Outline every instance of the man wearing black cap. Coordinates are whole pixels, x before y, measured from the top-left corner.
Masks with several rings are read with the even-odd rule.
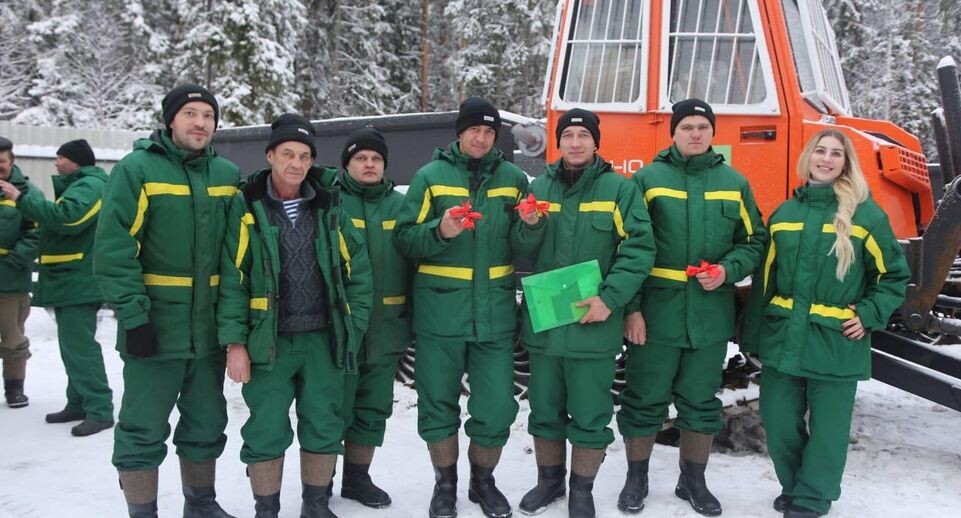
[[[521,342],[530,354],[529,397],[531,409],[527,431],[533,436],[538,473],[538,484],[525,495],[518,508],[526,514],[536,514],[565,494],[567,441],[572,444],[569,508],[571,518],[594,518],[595,512],[592,495],[593,483],[608,446],[615,439],[609,424],[614,413],[610,390],[615,374],[615,357],[621,352],[624,307],[631,301],[654,262],[654,243],[650,221],[642,197],[631,180],[614,172],[613,167],[597,154],[601,136],[599,119],[593,112],[575,108],[565,113],[557,122],[556,137],[561,159],[547,166],[545,173],[531,183],[531,192],[537,201],[550,203],[549,212],[540,216],[535,210],[517,230],[517,251],[532,260],[534,274],[595,260],[599,263],[602,279],[597,295],[577,303],[587,309],[580,322],[535,333],[526,305],[522,305]]]
[[[280,492],[285,452],[294,439],[289,418],[290,405],[296,401],[302,484],[302,518],[336,517],[330,509],[328,493],[338,453],[343,453],[342,440],[344,421],[341,415],[345,376],[357,372],[357,352],[368,324],[372,288],[370,264],[362,238],[342,209],[336,169],[315,166],[315,135],[312,123],[297,114],[283,114],[274,122],[265,155],[270,167],[253,174],[241,193],[231,201],[228,229],[221,260],[221,283],[218,313],[219,341],[228,349],[227,372],[233,381],[243,383],[243,395],[251,413],[242,430],[241,460],[247,465],[258,518],[276,518],[280,509]]]
[[[641,512],[648,489],[648,466],[656,435],[668,415],[668,406],[673,402],[678,412],[674,426],[680,430],[680,475],[674,494],[688,501],[696,512],[713,517],[722,513],[721,505],[707,488],[704,476],[714,434],[720,429],[722,404],[715,395],[720,386],[728,340],[734,336],[735,284],[755,270],[763,251],[767,236],[748,181],[711,148],[717,122],[711,106],[697,98],[675,103],[670,128],[674,144],[657,155],[651,164],[638,171],[633,178],[646,199],[655,234],[657,253],[653,270],[627,311],[624,333],[630,344],[626,369],[627,390],[622,394],[617,420],[624,439],[628,463],[627,479],[618,501],[618,509],[630,513]]]
[[[67,401],[65,409],[46,415],[47,423],[81,422],[70,430],[74,436],[87,436],[112,427],[114,423],[112,393],[107,381],[100,344],[95,339],[98,312],[104,298],[92,274],[94,236],[107,176],[103,169],[96,167],[94,152],[84,139],[68,141],[58,149],[55,164],[58,174],[53,180],[56,203],[44,200],[38,192],[22,193],[12,184],[0,180],[0,187],[8,199],[15,200],[24,216],[40,224],[40,262],[39,281],[34,291],[33,305],[54,308],[61,354],[68,380],[66,393]]]
[[[4,392],[7,405],[11,408],[21,408],[29,405],[29,399],[24,393],[26,363],[31,355],[24,325],[30,310],[30,293],[32,289],[32,266],[38,254],[39,233],[34,222],[28,219],[16,208],[16,201],[0,193],[0,284],[0,359],[3,363]],[[13,144],[8,138],[0,137],[0,180],[23,192],[34,192],[42,196],[41,191],[24,176],[14,162]]]
[[[344,208],[354,225],[364,234],[371,263],[374,290],[370,324],[359,353],[358,374],[347,376],[343,409],[345,424],[343,477],[341,495],[373,508],[387,507],[391,502],[389,495],[372,482],[369,471],[375,448],[383,444],[387,420],[392,413],[394,380],[399,360],[411,343],[410,316],[410,286],[412,275],[412,263],[395,248],[393,237],[397,214],[405,196],[394,189],[395,183],[384,175],[388,157],[388,147],[382,134],[374,128],[362,128],[351,133],[347,138],[341,156],[342,171],[339,181],[344,198]]]
[[[221,252],[229,201],[236,192],[240,173],[234,164],[218,156],[209,145],[218,124],[218,103],[211,93],[198,85],[182,85],[170,91],[162,101],[164,128],[134,143],[134,150],[115,165],[106,184],[94,245],[94,273],[107,303],[114,309],[118,322],[117,348],[124,362],[124,390],[115,437],[113,463],[118,469],[130,516],[156,516],[158,467],[166,456],[170,414],[176,404],[181,415],[173,439],[180,462],[185,501],[184,517],[230,517],[215,501],[215,463],[225,447],[226,403],[222,392],[226,355],[218,343],[215,316]]]
[[[418,431],[427,443],[437,479],[428,514],[434,518],[455,516],[461,381],[466,371],[471,387],[465,431],[471,440],[468,456],[471,465],[470,500],[479,504],[487,517],[509,517],[513,510],[494,482],[493,473],[519,407],[513,396],[513,342],[517,321],[511,229],[521,221],[513,207],[527,193],[527,177],[493,146],[501,124],[499,113],[488,101],[473,96],[462,103],[456,122],[458,140],[434,153],[432,161],[416,172],[397,220],[396,242],[402,253],[418,262],[413,289],[414,306],[413,329],[417,340],[415,378],[418,395]]]

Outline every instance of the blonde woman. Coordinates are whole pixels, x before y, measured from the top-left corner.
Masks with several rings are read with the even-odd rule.
[[[870,332],[884,328],[892,312],[901,304],[909,274],[902,252],[884,212],[872,199],[849,138],[837,130],[823,130],[810,141],[799,158],[798,173],[803,184],[795,192],[795,196],[778,207],[769,219],[770,243],[759,270],[756,274],[741,349],[758,352],[762,361],[760,411],[767,434],[767,444],[782,491],[772,505],[787,518],[824,516],[840,495],[840,484],[845,464],[857,381],[870,379]]]

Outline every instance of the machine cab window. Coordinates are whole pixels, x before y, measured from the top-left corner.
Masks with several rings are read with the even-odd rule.
[[[851,113],[847,89],[844,80],[838,55],[834,33],[831,29],[825,11],[816,0],[782,0],[782,4],[794,61],[798,72],[799,87],[805,99],[822,113],[832,112],[846,115]]]

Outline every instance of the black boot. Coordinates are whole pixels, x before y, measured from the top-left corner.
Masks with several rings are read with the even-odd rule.
[[[782,518],[817,518],[823,516],[822,513],[792,504],[789,504],[785,510]]]
[[[564,464],[556,466],[538,466],[538,481],[536,486],[526,493],[519,504],[519,510],[526,515],[533,515],[541,513],[553,502],[564,497],[566,493],[565,481],[566,471]]]
[[[341,497],[355,500],[365,506],[376,509],[387,508],[391,503],[391,499],[388,494],[373,483],[369,474],[369,464],[354,464],[345,461],[341,489]]]
[[[772,504],[774,510],[778,512],[783,513],[791,503],[791,498],[783,493],[776,498],[775,498]]]
[[[157,501],[143,504],[127,504],[128,510],[129,518],[158,518]]]
[[[64,423],[76,421],[82,421],[86,416],[85,412],[82,411],[72,410],[68,408],[64,408],[63,410],[56,412],[46,414],[45,421],[52,424]]]
[[[722,512],[721,504],[707,488],[704,476],[706,464],[695,463],[681,458],[680,463],[681,473],[675,491],[677,497],[688,501],[693,509],[700,514],[707,516],[719,516]]]
[[[472,464],[468,496],[470,501],[478,504],[487,518],[508,518],[512,516],[512,509],[506,498],[496,486],[492,468],[485,468]]]
[[[595,518],[595,509],[592,492],[595,476],[588,477],[578,475],[572,472],[570,478],[570,491],[568,499],[569,518]]]
[[[224,511],[216,501],[216,494],[213,487],[199,487],[183,486],[183,493],[185,498],[183,518],[236,518],[225,511]]]
[[[81,423],[71,428],[71,435],[78,437],[83,437],[92,435],[104,430],[111,429],[114,425],[114,419],[104,420],[83,419]]]
[[[264,496],[254,495],[255,505],[255,518],[278,518],[280,509],[280,492],[274,494]]]
[[[120,485],[126,501],[130,518],[157,518],[157,502],[158,470],[155,468],[150,470],[118,471]]]
[[[314,486],[303,483],[303,489],[302,498],[303,500],[300,518],[338,518],[329,508],[329,499],[327,495],[327,486]]]
[[[639,513],[644,507],[644,500],[648,494],[649,489],[648,484],[649,459],[638,461],[628,461],[628,470],[624,486],[619,495],[618,499],[617,508],[623,512],[633,514]]]
[[[8,380],[4,380],[4,386],[6,402],[10,408],[20,408],[28,406],[29,402],[28,398],[24,393],[24,379],[10,379]]]
[[[249,464],[247,468],[247,474],[250,480],[255,506],[255,518],[278,518],[280,507],[280,491],[283,477],[284,457],[282,456],[275,459]]]
[[[454,518],[457,514],[456,505],[457,468],[456,464],[445,467],[434,467],[435,475],[435,484],[429,507],[429,518]]]

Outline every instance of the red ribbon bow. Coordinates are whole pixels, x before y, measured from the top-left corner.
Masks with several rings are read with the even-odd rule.
[[[718,268],[719,264],[712,264],[702,259],[699,266],[687,266],[686,271],[687,276],[693,277],[703,272],[707,272],[713,280],[720,276],[721,272]]]
[[[475,221],[482,218],[482,214],[474,211],[473,212],[470,200],[468,198],[462,205],[452,208],[450,212],[451,217],[456,218],[463,218],[462,225],[464,229],[472,230],[476,228],[476,224]]]
[[[522,215],[526,216],[533,212],[536,212],[538,216],[544,216],[549,210],[550,206],[550,202],[538,202],[531,192],[525,200],[518,203],[515,207]]]

